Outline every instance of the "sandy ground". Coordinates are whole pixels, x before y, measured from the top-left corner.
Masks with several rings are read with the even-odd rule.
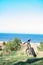
[[[43,51],[39,51],[37,47],[39,47],[41,45],[36,43],[31,43],[31,47],[33,48],[36,53],[38,57],[43,57]],[[26,44],[22,44],[21,47],[21,48],[20,52],[23,53],[24,51],[24,54],[27,47],[27,45]]]
[[[40,45],[40,43],[31,43],[31,47],[33,48],[36,53],[38,57],[43,57],[43,51],[39,51],[37,47],[41,46]],[[26,54],[25,53],[25,51],[27,47],[27,44],[21,44],[21,48],[19,52],[22,53]],[[1,45],[4,49],[2,42],[0,42],[0,47]]]

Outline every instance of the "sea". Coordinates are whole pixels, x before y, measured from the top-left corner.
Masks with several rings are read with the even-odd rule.
[[[17,33],[19,34],[15,33],[0,33],[0,41],[4,41],[13,40],[14,38],[18,38],[19,39],[23,42],[25,42],[29,39],[31,39],[31,42],[38,43],[40,43],[43,39],[43,34],[23,34]]]

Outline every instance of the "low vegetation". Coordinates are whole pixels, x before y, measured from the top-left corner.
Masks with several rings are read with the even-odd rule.
[[[0,65],[43,65],[43,58],[37,58],[39,57],[34,58],[33,56],[28,56],[25,54],[23,53],[25,52],[19,52],[18,50],[22,49],[21,48],[21,43],[22,43],[20,39],[16,38],[14,38],[14,40],[6,42],[3,42],[4,47],[5,47],[2,51],[4,52],[0,54]],[[43,50],[43,42],[41,42],[40,45],[39,49],[40,47],[40,50]]]
[[[42,42],[41,40],[40,45],[38,48],[39,51],[43,51],[43,40]]]
[[[29,56],[21,55],[23,54],[19,55],[19,52],[18,54],[15,50],[15,52],[13,51],[12,53],[7,56],[0,57],[0,65],[43,65],[43,58],[34,58]]]
[[[3,43],[5,47],[4,50],[4,51],[8,53],[9,52],[16,51],[20,49],[21,47],[21,40],[17,38],[13,38],[15,39],[11,41],[8,41],[6,44],[5,42]]]

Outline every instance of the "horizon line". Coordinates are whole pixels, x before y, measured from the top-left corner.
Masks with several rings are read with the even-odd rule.
[[[5,33],[10,34],[43,34],[43,33],[25,33],[13,32],[0,32],[0,34],[4,34],[2,33],[7,34]]]

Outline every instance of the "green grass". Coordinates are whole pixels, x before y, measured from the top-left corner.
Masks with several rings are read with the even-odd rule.
[[[22,55],[23,54],[19,55],[18,54],[18,53],[14,51],[12,53],[6,56],[0,56],[0,65],[43,65],[43,58],[37,58],[39,57],[35,58],[31,56],[30,58],[30,56]]]
[[[39,51],[43,51],[43,47],[37,47]]]
[[[40,47],[38,47],[39,52],[40,51],[43,51],[43,41],[40,42]]]

